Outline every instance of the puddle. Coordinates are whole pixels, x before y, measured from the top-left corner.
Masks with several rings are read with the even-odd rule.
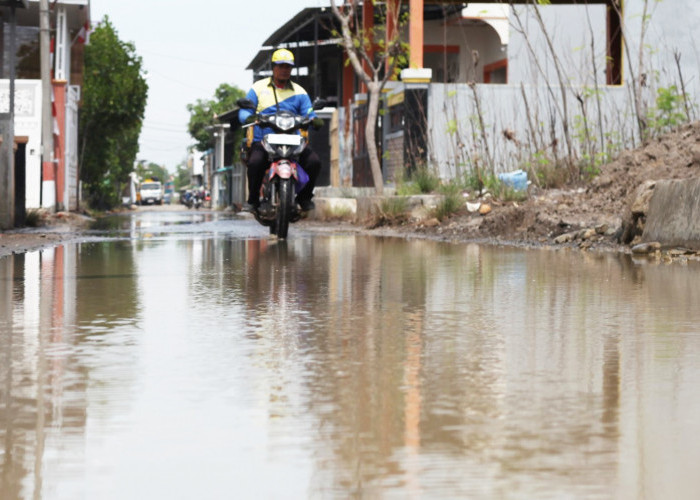
[[[349,236],[315,237],[296,232],[287,242],[273,243],[247,222],[214,217],[197,226],[207,237],[176,232],[194,221],[189,215],[179,221],[156,217],[117,218],[96,230],[129,234],[136,227],[160,228],[172,236],[155,241],[131,240],[89,242],[0,259],[0,481],[0,496],[4,498],[155,498],[444,497],[475,498],[648,497],[691,498],[700,487],[694,468],[700,457],[700,308],[700,267],[634,262],[626,257],[521,250]]]

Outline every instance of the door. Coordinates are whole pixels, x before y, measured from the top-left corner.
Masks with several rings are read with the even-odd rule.
[[[16,149],[14,155],[15,203],[15,226],[18,227],[24,226],[26,219],[26,142],[16,142]]]

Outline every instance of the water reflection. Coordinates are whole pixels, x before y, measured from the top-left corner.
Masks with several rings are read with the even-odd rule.
[[[76,354],[100,336],[114,331],[118,325],[135,322],[137,298],[133,285],[135,278],[132,261],[119,245],[94,244],[81,247],[67,246],[0,259],[0,349],[3,358],[1,374],[2,386],[0,404],[3,408],[3,424],[0,430],[4,447],[0,462],[2,498],[41,498],[44,468],[59,464],[46,449],[53,449],[56,430],[68,441],[83,434],[87,419],[89,368]]]
[[[236,216],[230,213],[206,211],[158,211],[152,212],[146,211],[127,214],[118,214],[100,217],[93,222],[87,232],[93,234],[118,236],[127,235],[133,239],[138,238],[147,238],[155,235],[164,236],[173,233],[181,233],[185,232],[203,234],[209,231],[214,232],[223,228],[230,230],[229,221]]]
[[[90,243],[0,259],[2,457],[0,464],[2,498],[45,498],[153,496],[223,498],[242,496],[545,498],[602,496],[622,498],[691,497],[700,485],[692,466],[700,456],[700,398],[695,387],[700,373],[698,265],[642,263],[610,255],[513,250],[348,236],[317,238],[301,236],[282,242],[225,236],[213,238],[186,238]]]

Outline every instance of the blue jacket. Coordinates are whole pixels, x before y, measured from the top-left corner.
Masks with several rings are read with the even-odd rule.
[[[255,113],[264,114],[275,114],[278,104],[280,110],[287,110],[301,116],[316,117],[310,98],[304,89],[299,85],[290,81],[286,87],[281,89],[275,87],[270,77],[255,82],[245,97],[252,101],[256,107],[255,111],[244,109],[239,110],[238,120],[243,124],[248,117]],[[254,126],[253,142],[260,142],[265,134],[273,133],[272,129]]]

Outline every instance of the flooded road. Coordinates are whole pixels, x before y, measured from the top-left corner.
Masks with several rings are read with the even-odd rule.
[[[692,499],[700,489],[700,265],[692,262],[669,265],[617,256],[561,251],[533,251],[344,235],[313,235],[292,227],[288,242],[275,242],[253,221],[206,212],[144,212],[103,224],[90,241],[0,259],[0,499],[427,498],[655,498]]]

